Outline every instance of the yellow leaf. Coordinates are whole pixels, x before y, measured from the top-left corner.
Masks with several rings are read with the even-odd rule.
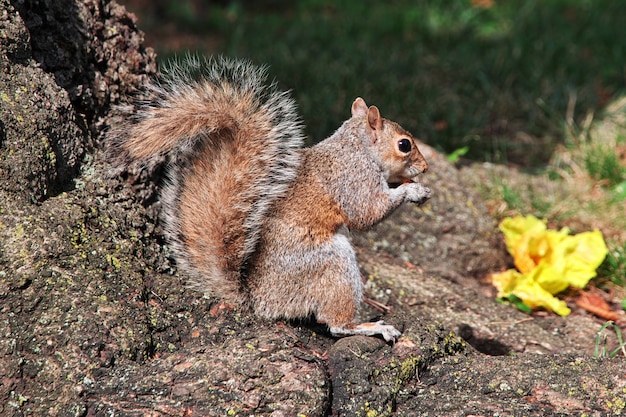
[[[541,307],[554,312],[562,316],[568,315],[571,311],[565,302],[555,297],[543,288],[538,282],[534,280],[531,274],[528,274],[522,279],[518,280],[518,285],[513,289],[512,293],[522,300],[526,304],[532,308],[536,308]]]
[[[517,280],[523,275],[514,269],[510,269],[504,272],[491,275],[492,284],[498,289],[498,297],[504,297],[511,293],[517,284]]]
[[[578,288],[582,288],[586,286],[590,279],[596,276],[596,270],[602,263],[608,253],[608,249],[600,231],[596,230],[590,232],[586,232],[571,236],[560,245],[559,251],[563,258],[564,262],[562,273],[564,274],[569,285]]]
[[[569,314],[570,310],[564,302],[556,298],[541,286],[534,278],[534,274],[521,274],[513,269],[504,272],[491,275],[493,285],[498,289],[498,297],[505,298],[512,294],[519,298],[525,304],[534,309],[541,307],[555,312],[560,315],[565,316]]]
[[[570,287],[583,288],[591,278],[595,277],[597,267],[601,264],[608,252],[602,234],[597,230],[570,236],[567,227],[559,231],[546,229],[546,223],[532,216],[505,218],[499,226],[504,235],[508,251],[513,256],[515,265],[519,271],[509,270],[492,276],[492,282],[499,292],[498,297],[505,297],[510,294],[514,294],[526,304],[534,308],[541,307],[552,310],[561,315],[567,315],[570,311],[564,302],[552,296]]]
[[[529,274],[530,279],[535,282],[545,291],[553,295],[558,293],[568,288],[569,284],[558,266],[545,263],[540,265]]]
[[[543,232],[546,228],[545,223],[541,221],[533,216],[528,216],[526,217],[520,216],[508,218],[503,219],[499,226],[504,235],[507,248],[510,254],[513,255],[514,251],[514,247],[522,236],[526,233],[530,232],[537,233]]]
[[[519,271],[523,273],[529,273],[540,263],[543,258],[550,254],[552,246],[550,237],[547,231],[542,231],[530,230],[520,236],[513,248],[513,256],[515,264]]]

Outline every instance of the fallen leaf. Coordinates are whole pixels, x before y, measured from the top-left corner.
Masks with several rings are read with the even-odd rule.
[[[570,287],[584,288],[591,279],[596,276],[596,270],[607,255],[608,251],[601,232],[597,230],[569,236],[569,230],[565,228],[559,231],[547,229],[545,222],[532,216],[517,216],[503,219],[499,226],[504,235],[507,249],[512,256],[517,270],[512,269],[505,272],[491,275],[492,284],[498,289],[498,298],[510,298],[512,294],[532,309],[540,307],[553,311],[562,316],[568,315],[571,311],[562,300],[557,299],[554,295]]]
[[[613,311],[605,300],[599,295],[586,292],[582,292],[576,301],[577,305],[585,310],[602,318],[608,320],[616,321],[619,317],[617,312]]]
[[[212,306],[209,311],[209,315],[212,317],[216,317],[220,316],[223,312],[226,312],[231,311],[235,309],[235,305],[234,304],[223,301],[220,302]]]

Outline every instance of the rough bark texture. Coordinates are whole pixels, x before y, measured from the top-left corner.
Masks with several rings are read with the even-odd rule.
[[[426,178],[436,197],[423,209],[407,206],[375,230],[355,238],[370,297],[393,308],[384,318],[405,332],[393,347],[376,338],[354,337],[336,340],[316,324],[263,321],[186,289],[169,260],[156,217],[158,204],[146,209],[138,201],[139,190],[108,176],[99,141],[113,102],[156,72],[154,53],[144,48],[134,18],[113,2],[57,0],[23,2],[0,0],[0,323],[0,415],[104,416],[227,415],[450,415],[618,415],[624,412],[626,386],[623,359],[592,360],[593,335],[602,324],[578,313],[568,318],[530,317],[493,301],[491,289],[479,282],[489,270],[502,268],[506,259],[491,219],[457,170],[431,149],[423,147],[432,169]],[[361,316],[369,318],[380,314],[364,306]]]

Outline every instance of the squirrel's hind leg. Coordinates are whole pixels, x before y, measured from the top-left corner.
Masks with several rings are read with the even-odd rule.
[[[279,241],[269,241],[262,247],[256,268],[249,276],[254,279],[251,285],[251,299],[256,313],[265,317],[295,319],[313,316],[320,322],[327,325],[334,336],[361,335],[371,336],[381,334],[386,341],[393,341],[402,334],[392,326],[379,322],[356,324],[355,318],[358,305],[362,298],[363,282],[354,251],[347,237],[342,234],[336,234],[327,242],[310,246]],[[273,230],[280,230],[283,224],[275,224]]]
[[[394,326],[386,324],[382,321],[356,324],[355,319],[357,307],[362,297],[362,277],[359,269],[354,251],[346,236],[338,234],[333,238],[334,257],[328,261],[328,268],[321,268],[320,282],[329,282],[333,285],[318,285],[325,290],[319,296],[318,308],[315,315],[318,320],[327,324],[332,336],[364,335],[368,336],[381,335],[387,342],[396,340],[401,334]]]
[[[380,334],[387,342],[396,340],[401,334],[394,326],[386,324],[382,321],[372,322],[357,324],[353,324],[349,326],[329,326],[331,334],[335,336],[360,335],[364,335],[371,336]]]

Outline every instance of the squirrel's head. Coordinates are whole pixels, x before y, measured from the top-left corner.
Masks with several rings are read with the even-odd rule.
[[[352,116],[365,120],[365,129],[371,146],[376,150],[375,154],[380,160],[379,162],[389,184],[396,184],[414,181],[419,174],[427,171],[428,165],[418,148],[416,141],[410,133],[394,122],[383,118],[376,106],[368,106],[363,99],[359,97],[352,104]]]

